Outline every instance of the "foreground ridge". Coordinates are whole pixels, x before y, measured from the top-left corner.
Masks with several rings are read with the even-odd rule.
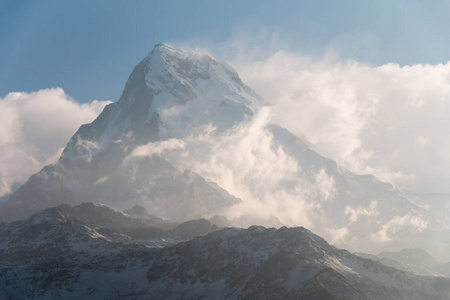
[[[450,295],[450,279],[419,276],[392,268],[329,245],[325,240],[302,227],[292,228],[283,227],[279,229],[254,226],[247,229],[225,228],[191,239],[166,240],[158,238],[134,239],[129,237],[125,238],[126,232],[114,234],[115,225],[101,220],[96,223],[81,221],[92,216],[106,213],[118,220],[116,224],[135,226],[138,221],[120,212],[89,204],[84,204],[78,208],[65,205],[45,210],[26,220],[0,225],[0,299],[26,298],[43,299],[61,298],[68,299],[96,299],[103,298],[138,299],[177,299],[181,297],[194,298],[202,297],[220,299],[265,298],[325,299],[447,299]]]

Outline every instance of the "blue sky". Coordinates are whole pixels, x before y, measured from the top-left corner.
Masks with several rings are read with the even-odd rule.
[[[401,64],[435,64],[447,62],[450,54],[450,6],[449,1],[383,1],[359,1],[355,0],[333,1],[262,1],[258,0],[196,1],[101,1],[97,0],[77,1],[44,0],[40,1],[13,0],[0,0],[0,98],[13,91],[36,91],[44,88],[61,87],[72,97],[81,102],[89,102],[95,99],[118,99],[128,76],[134,67],[153,47],[156,43],[223,44],[231,40],[242,30],[258,32],[259,27],[281,33],[289,50],[319,57],[331,47],[341,56],[376,65],[392,62]],[[213,53],[220,57],[222,53]]]
[[[272,107],[274,121],[299,136],[306,137],[322,153],[347,168],[360,174],[369,173],[405,189],[426,192],[450,192],[450,138],[450,62],[450,1],[388,0],[367,1],[359,0],[287,0],[283,1],[267,0],[166,0],[162,1],[118,0],[81,0],[75,1],[53,0],[0,0],[0,166],[0,196],[11,190],[45,165],[55,161],[70,138],[81,124],[91,122],[109,101],[118,101],[128,77],[136,64],[150,52],[155,44],[163,42],[190,49],[200,48],[208,51],[217,58],[228,61],[239,73],[244,82],[263,96]]]

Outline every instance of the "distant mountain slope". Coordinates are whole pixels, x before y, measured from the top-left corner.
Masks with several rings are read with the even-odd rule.
[[[418,275],[445,277],[450,278],[450,262],[440,262],[438,261],[423,249],[417,248],[407,248],[397,252],[383,252],[377,255],[363,254],[357,254],[363,257],[378,261],[385,265],[393,267],[403,271],[412,272]]]
[[[403,191],[403,194],[413,203],[421,207],[426,210],[436,218],[441,223],[448,228],[450,227],[450,194],[446,193],[415,193],[407,191]]]

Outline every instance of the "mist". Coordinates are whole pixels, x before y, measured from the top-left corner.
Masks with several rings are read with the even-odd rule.
[[[110,101],[102,101],[94,100],[89,103],[79,103],[66,94],[62,88],[51,88],[29,93],[23,92],[13,92],[0,99],[0,163],[2,167],[0,171],[0,197],[12,192],[27,180],[29,176],[38,171],[46,165],[56,163],[64,147],[75,132],[82,124],[92,122]]]
[[[450,122],[447,116],[450,112],[450,64],[401,66],[393,63],[376,67],[353,61],[317,61],[311,62],[300,55],[286,52],[279,52],[264,61],[254,62],[238,67],[241,75],[246,82],[271,102],[274,110],[274,120],[299,136],[304,136],[322,152],[342,165],[360,174],[373,174],[384,181],[391,182],[402,188],[419,192],[449,192],[448,186],[450,163],[447,156],[450,144],[444,137],[448,132]]]

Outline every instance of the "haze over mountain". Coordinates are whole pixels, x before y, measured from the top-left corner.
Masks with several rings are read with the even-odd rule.
[[[413,203],[393,186],[378,180],[373,175],[356,175],[313,150],[308,142],[271,122],[271,112],[265,101],[242,82],[236,72],[228,64],[214,60],[209,54],[181,50],[165,44],[160,44],[134,68],[118,102],[108,105],[93,123],[82,126],[70,140],[58,161],[34,175],[8,199],[7,203],[1,203],[0,220],[7,221],[22,219],[47,207],[65,203],[75,205],[84,202],[100,203],[122,210],[141,204],[153,215],[177,222],[223,215],[236,226],[264,225],[269,226],[306,226],[336,245],[353,250],[373,253],[410,247],[422,247],[440,259],[449,259],[449,246],[442,237],[448,236],[448,222],[438,215]]]

